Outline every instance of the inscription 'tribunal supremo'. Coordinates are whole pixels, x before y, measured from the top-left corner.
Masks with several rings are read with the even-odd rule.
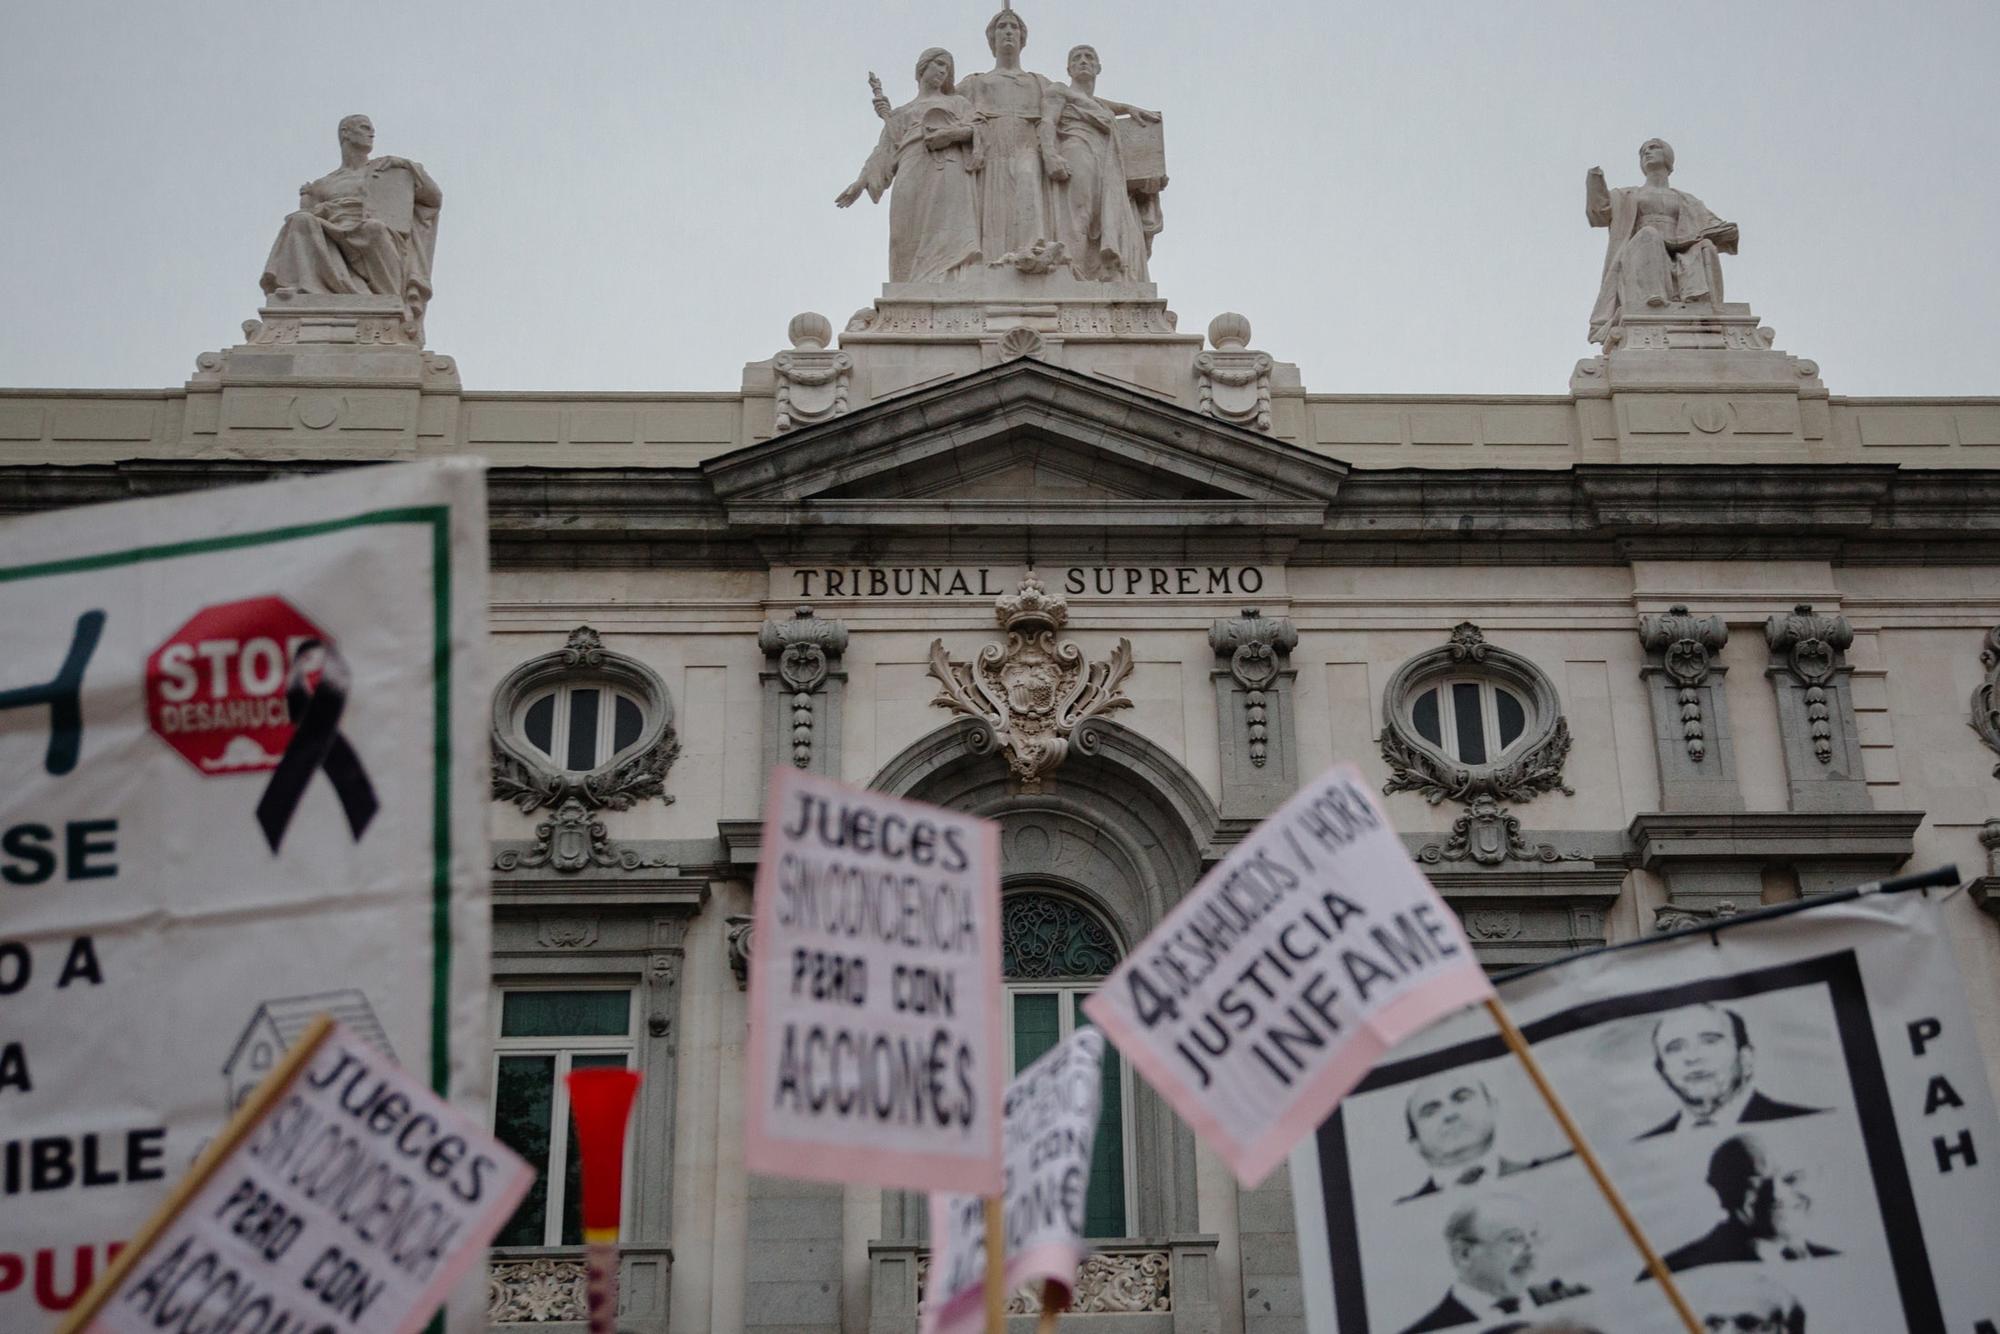
[[[901,566],[893,567],[822,567],[791,570],[800,598],[857,597],[994,597],[1004,592],[1016,575],[998,567],[948,566]],[[1263,593],[1266,583],[1264,571],[1256,566],[1200,565],[1160,566],[1097,566],[1066,566],[1055,572],[1063,594],[1081,596],[1198,596],[1233,597]]]

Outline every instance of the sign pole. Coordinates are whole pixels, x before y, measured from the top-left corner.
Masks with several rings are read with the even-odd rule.
[[[1579,1157],[1644,1260],[1650,1275],[1659,1285],[1690,1334],[1704,1334],[1701,1325],[1661,1259],[1605,1171],[1543,1071],[1522,1034],[1497,998],[1488,998],[1484,1003],[1509,1049],[1518,1058]]]
[[[986,1197],[984,1202],[986,1267],[984,1281],[986,1334],[1005,1334],[1005,1242],[1002,1198],[996,1195]]]

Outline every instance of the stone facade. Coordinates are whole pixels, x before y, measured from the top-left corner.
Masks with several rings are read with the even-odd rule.
[[[1360,764],[1489,965],[1508,966],[1947,861],[1980,879],[1945,904],[1994,1071],[2000,1062],[2000,721],[2000,399],[1843,398],[1690,270],[1657,308],[1632,284],[1565,395],[1407,396],[1307,393],[1298,367],[1251,348],[1249,320],[1228,311],[1189,335],[1146,277],[1164,169],[1061,224],[1141,229],[1068,268],[1044,245],[967,269],[997,223],[969,224],[949,276],[891,283],[844,327],[805,311],[733,391],[596,394],[467,391],[394,294],[281,293],[239,346],[202,355],[184,387],[107,392],[0,389],[0,514],[402,459],[471,453],[491,463],[496,1015],[516,991],[626,995],[628,1023],[559,1058],[627,1059],[648,1075],[635,1123],[621,1327],[644,1333],[912,1330],[926,1251],[921,1201],[894,1192],[746,1178],[740,1144],[748,921],[767,771],[784,763],[990,816],[1003,827],[1005,891],[1054,895],[1096,924],[1104,951],[1128,948],[1301,779],[1340,759]],[[1245,1191],[1136,1079],[1122,1098],[1127,1235],[1107,1239],[1066,1329],[1281,1334],[1305,1327],[1287,1177]],[[581,1250],[551,1235],[495,1254],[489,1308],[507,1329],[575,1328]],[[948,60],[932,50],[919,62],[919,101],[882,111],[885,145],[853,192],[889,190],[894,151],[970,171]],[[1072,60],[1072,94],[1158,147],[1159,117],[1095,96],[1096,52]],[[1615,234],[1607,266],[1641,263],[1636,226]],[[912,233],[892,252],[916,273],[938,252]],[[1735,229],[1700,210],[1698,231],[1732,254]],[[1001,23],[993,79],[1020,54]],[[1591,219],[1625,206],[1594,182]],[[1072,151],[1113,151],[1077,128]]]

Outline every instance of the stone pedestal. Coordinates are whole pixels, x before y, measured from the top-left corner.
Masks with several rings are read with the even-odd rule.
[[[1828,427],[1827,393],[1815,363],[1774,348],[1774,331],[1761,325],[1745,303],[1676,304],[1625,316],[1603,355],[1579,361],[1570,381],[1588,440],[1616,443],[1622,454],[1632,450],[1707,452],[1717,447],[1801,456],[1809,443],[1825,439]]]
[[[442,434],[461,387],[454,360],[426,351],[406,325],[401,304],[394,297],[309,295],[274,300],[244,325],[245,342],[197,357],[195,376],[188,381],[187,434],[191,443],[233,452],[237,448],[284,449],[291,440],[312,453],[363,458],[392,458],[414,452],[419,435]]]

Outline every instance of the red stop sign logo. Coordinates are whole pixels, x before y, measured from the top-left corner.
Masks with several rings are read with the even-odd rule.
[[[275,768],[296,731],[286,705],[286,683],[293,663],[306,641],[329,642],[326,634],[281,597],[266,596],[203,608],[148,657],[146,672],[147,713],[150,727],[203,775],[219,775],[267,771]]]

